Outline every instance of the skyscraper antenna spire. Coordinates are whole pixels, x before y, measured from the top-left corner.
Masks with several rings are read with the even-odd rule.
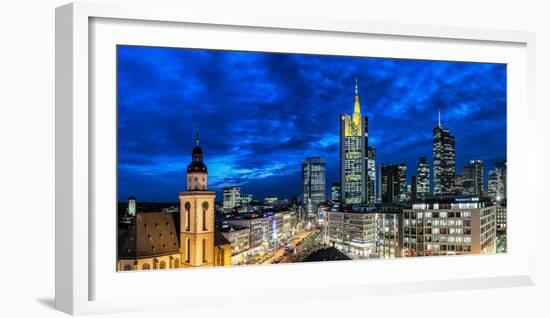
[[[358,95],[358,80],[359,79],[355,78],[356,83],[355,86],[355,93],[357,97]]]
[[[199,146],[199,131],[197,128],[196,133],[196,146]]]
[[[441,127],[441,113],[439,108],[438,111],[438,127]]]

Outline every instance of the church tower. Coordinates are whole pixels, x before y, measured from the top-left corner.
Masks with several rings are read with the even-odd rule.
[[[187,191],[179,193],[180,205],[180,221],[181,223],[180,238],[181,260],[184,267],[214,266],[214,236],[215,230],[214,226],[215,192],[207,190],[207,168],[203,161],[203,153],[199,143],[199,135],[197,131],[196,144],[192,152],[192,160],[187,169]]]

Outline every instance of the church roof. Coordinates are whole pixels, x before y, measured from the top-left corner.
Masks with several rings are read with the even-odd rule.
[[[231,244],[229,240],[227,240],[223,234],[217,229],[216,228],[214,235],[214,245],[216,246],[229,245]]]
[[[203,161],[203,154],[202,149],[199,144],[199,135],[197,130],[196,143],[196,144],[192,152],[192,162],[188,165],[187,169],[187,173],[198,172],[207,173],[207,168]]]
[[[188,166],[187,171],[188,173],[195,172],[200,172],[207,173],[207,168],[205,164],[201,161],[192,161]]]
[[[161,256],[171,254],[179,253],[179,236],[176,227],[175,215],[179,213],[161,212],[139,213],[138,211],[133,223],[127,226],[127,228],[119,229],[119,257],[135,259]]]

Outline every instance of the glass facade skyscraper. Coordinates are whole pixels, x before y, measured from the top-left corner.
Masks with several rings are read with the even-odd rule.
[[[302,182],[304,203],[306,206],[308,216],[314,216],[316,212],[318,204],[326,199],[325,181],[326,177],[326,165],[322,158],[318,157],[306,157],[302,163]]]
[[[499,201],[506,199],[506,190],[507,166],[505,161],[500,161],[495,164],[495,169],[489,173],[488,184],[488,193],[494,200]]]
[[[368,146],[368,163],[367,168],[368,174],[367,172],[368,182],[368,197],[367,204],[371,205],[375,203],[377,191],[376,190],[376,151],[374,146]]]
[[[465,165],[463,169],[462,175],[463,183],[463,194],[467,195],[476,196],[482,196],[484,189],[484,175],[483,162],[480,160],[473,160],[469,162],[471,163]]]
[[[406,166],[405,162],[400,164],[392,165],[382,165],[381,170],[381,184],[382,202],[387,203],[402,203],[407,201],[407,193],[406,170]]]
[[[367,171],[368,161],[368,118],[362,116],[360,108],[360,101],[358,93],[357,79],[356,81],[354,103],[354,111],[352,116],[346,114],[341,115],[340,124],[340,165],[341,187],[341,199],[343,204],[366,204],[368,197],[368,175]]]
[[[419,162],[417,167],[416,184],[416,199],[422,199],[428,195],[430,191],[430,169],[425,157],[420,157]]]
[[[442,195],[453,194],[455,191],[455,138],[448,129],[443,128],[441,124],[440,115],[439,116],[438,126],[433,129],[433,158],[434,180],[434,195]]]

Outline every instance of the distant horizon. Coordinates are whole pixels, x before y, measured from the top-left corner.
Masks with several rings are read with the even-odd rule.
[[[196,129],[200,131],[200,141],[209,175],[209,188],[217,193],[217,202],[223,187],[240,185],[242,194],[252,194],[254,199],[262,201],[266,196],[275,195],[282,199],[290,199],[292,195],[301,195],[301,162],[306,157],[320,156],[327,163],[326,196],[330,197],[330,185],[339,181],[339,115],[352,113],[355,79],[358,78],[362,114],[369,117],[369,144],[376,147],[377,179],[379,164],[407,163],[407,184],[415,173],[419,157],[426,157],[433,178],[432,132],[437,123],[437,111],[441,110],[442,126],[449,129],[456,139],[456,174],[461,175],[463,166],[471,160],[484,160],[485,188],[488,174],[497,161],[506,161],[506,64],[431,61],[276,53],[245,52],[193,49],[117,46],[118,86],[118,203],[125,202],[130,195],[145,203],[178,203],[178,192],[185,191],[186,166],[190,163]]]

